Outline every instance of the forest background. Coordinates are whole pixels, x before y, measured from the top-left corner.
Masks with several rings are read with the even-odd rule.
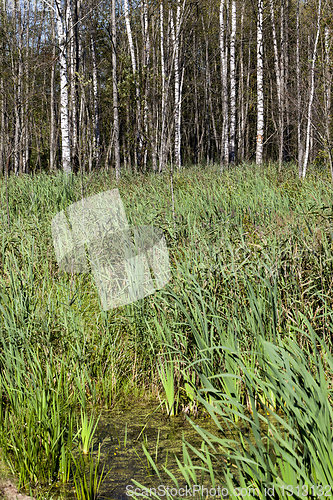
[[[332,74],[332,34],[333,4],[326,0],[197,0],[85,1],[77,0],[53,1],[5,0],[1,3],[0,44],[0,168],[3,173],[29,173],[39,171],[92,171],[103,167],[115,169],[118,179],[122,169],[131,172],[152,170],[160,173],[171,163],[179,167],[186,164],[224,164],[246,161],[298,162],[299,176],[305,178],[308,162],[329,163],[333,179],[331,100]]]

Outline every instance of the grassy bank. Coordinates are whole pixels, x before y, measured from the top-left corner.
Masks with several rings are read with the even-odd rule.
[[[165,407],[170,414],[179,412],[182,405],[191,416],[197,407],[206,409],[216,421],[216,436],[203,434],[202,450],[191,450],[198,458],[193,463],[187,447],[180,468],[187,484],[200,484],[195,467],[203,467],[209,484],[219,481],[227,487],[256,487],[263,499],[267,487],[275,484],[277,498],[283,498],[283,488],[289,485],[306,484],[311,495],[311,484],[333,485],[333,472],[328,464],[333,463],[331,391],[333,359],[331,355],[332,327],[333,204],[328,171],[312,170],[304,181],[298,181],[296,167],[290,167],[279,173],[273,164],[260,168],[244,165],[220,174],[218,169],[191,168],[173,174],[174,212],[171,200],[170,175],[123,178],[118,183],[103,172],[67,181],[62,175],[9,178],[7,211],[5,185],[1,184],[0,295],[1,331],[0,354],[1,425],[0,446],[5,459],[24,487],[72,480],[73,468],[72,449],[82,450],[84,421],[93,409],[109,408],[121,401],[133,401],[140,396],[165,399]],[[153,225],[165,231],[173,277],[163,290],[133,304],[106,312],[101,311],[97,290],[90,274],[72,275],[60,272],[56,263],[51,234],[51,219],[61,210],[84,197],[115,187],[119,189],[130,225]],[[221,434],[221,421],[228,424],[235,434],[234,442],[226,441]],[[239,433],[239,420],[248,428],[248,438]]]

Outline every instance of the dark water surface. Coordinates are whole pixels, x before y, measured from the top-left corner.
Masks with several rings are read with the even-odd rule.
[[[144,488],[174,487],[174,483],[163,471],[164,464],[176,476],[179,481],[180,486],[185,486],[185,480],[179,473],[174,454],[183,462],[182,457],[183,438],[195,447],[200,448],[202,439],[182,413],[175,417],[168,418],[157,403],[135,402],[135,406],[131,408],[117,408],[103,412],[98,425],[94,449],[98,450],[99,443],[101,443],[101,464],[105,466],[105,471],[111,470],[107,478],[101,486],[100,497],[105,500],[125,500],[131,498],[130,491],[137,487],[131,480],[137,480]],[[200,414],[194,421],[195,424],[216,434],[216,427],[212,419]],[[142,447],[144,442],[162,477],[162,482],[149,464]],[[75,498],[73,488],[70,492],[62,490],[63,496],[69,499]]]
[[[116,409],[102,416],[99,426],[98,435],[99,442],[103,442],[104,454],[109,454],[105,461],[107,470],[113,468],[101,490],[103,498],[110,500],[124,500],[130,498],[130,490],[137,487],[132,483],[133,478],[146,488],[157,487],[161,486],[161,481],[153,470],[146,457],[142,448],[142,443],[144,443],[161,473],[164,464],[177,476],[177,466],[174,456],[175,453],[182,462],[182,437],[193,445],[200,447],[202,439],[189,422],[185,419],[183,414],[169,418],[158,408],[158,404],[150,404],[144,403],[131,409],[122,410]],[[199,417],[195,420],[195,424],[207,429],[214,430],[215,426],[210,418]],[[163,481],[162,486],[174,486],[172,481],[165,473],[161,476],[168,482]],[[126,426],[127,428],[127,441],[125,449],[125,442]],[[178,472],[180,483],[184,483],[184,478],[180,477]]]
[[[160,493],[166,487],[175,488],[174,482],[163,470],[163,466],[167,466],[177,479],[181,488],[186,486],[184,478],[180,473],[174,456],[175,454],[183,465],[183,438],[197,449],[201,448],[202,439],[200,435],[182,413],[175,417],[168,417],[162,410],[157,402],[152,403],[142,402],[135,402],[132,408],[125,408],[117,407],[102,413],[95,436],[94,451],[98,451],[99,444],[101,444],[101,470],[105,463],[105,472],[111,471],[101,487],[99,496],[100,500],[125,500],[131,498],[131,491],[138,487],[132,480],[138,481],[144,489],[155,488],[163,488],[157,492],[162,500],[164,495]],[[238,438],[232,434],[224,424],[224,433],[220,432],[211,418],[203,413],[194,420],[192,416],[194,425],[209,431],[214,435],[233,440]],[[55,491],[52,487],[53,498],[62,498],[69,500],[76,498],[72,487],[62,488],[58,486]],[[142,447],[143,442],[153,459],[161,475],[160,479],[148,461]],[[255,442],[252,434],[243,427],[244,423],[239,428],[242,434],[248,436],[253,443]],[[194,465],[201,466],[201,460],[190,451]],[[262,429],[264,437],[267,431],[264,421]],[[199,470],[196,474],[200,481],[201,474]],[[221,466],[225,468],[222,461]]]

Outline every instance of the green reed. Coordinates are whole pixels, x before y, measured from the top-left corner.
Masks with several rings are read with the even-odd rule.
[[[62,174],[8,179],[10,226],[0,217],[0,330],[1,447],[14,472],[22,477],[21,484],[51,482],[57,475],[67,482],[71,477],[70,448],[77,445],[77,409],[110,408],[130,393],[156,397],[164,385],[156,360],[162,351],[162,359],[173,359],[172,374],[175,388],[185,406],[195,400],[200,410],[207,407],[213,413],[223,400],[223,417],[231,429],[253,420],[251,433],[269,449],[278,455],[276,467],[289,469],[288,453],[273,446],[267,436],[257,430],[257,421],[279,412],[290,418],[291,403],[279,400],[273,367],[280,354],[273,354],[273,345],[286,351],[290,341],[307,353],[306,361],[314,374],[317,369],[313,340],[308,335],[307,320],[324,345],[317,344],[326,378],[330,375],[331,321],[331,281],[333,256],[332,193],[328,177],[313,168],[304,182],[298,181],[295,166],[279,171],[274,165],[256,166],[243,165],[220,174],[218,167],[185,169],[174,174],[175,222],[170,204],[169,177],[160,176],[124,178],[117,183],[103,172],[83,177],[85,196],[118,187],[131,225],[156,225],[164,231],[169,249],[173,277],[166,287],[136,304],[106,312],[100,311],[99,300],[91,275],[70,275],[59,271],[55,260],[50,225],[54,214],[81,198],[80,179],[73,176],[69,183]],[[306,373],[292,376],[294,390],[303,389]],[[201,449],[200,456],[210,472],[216,460]],[[235,459],[230,459],[230,471],[236,471]],[[4,204],[5,189],[0,185],[0,197]],[[292,446],[306,446],[293,437]],[[317,465],[312,476],[320,477]]]
[[[164,401],[167,413],[169,416],[173,416],[177,415],[178,411],[178,407],[179,395],[178,391],[175,391],[174,368],[174,364],[172,359],[170,358],[167,363],[163,365],[161,362],[158,366],[158,373],[163,386],[165,397]]]
[[[216,425],[216,433],[208,432],[191,422],[204,441],[200,450],[187,443],[184,444],[182,461],[177,461],[179,470],[188,486],[199,485],[210,488],[217,484],[229,492],[231,498],[238,498],[240,488],[254,489],[251,498],[265,498],[269,487],[276,497],[284,499],[288,490],[296,498],[303,498],[305,489],[316,498],[321,496],[320,487],[332,484],[333,478],[332,458],[333,422],[333,413],[331,404],[333,357],[329,347],[321,335],[316,334],[310,322],[305,316],[301,316],[302,328],[294,326],[287,335],[272,336],[279,314],[274,293],[274,285],[266,280],[258,297],[252,287],[245,288],[255,321],[249,320],[249,331],[256,338],[249,350],[227,349],[233,362],[232,371],[226,373],[221,369],[230,366],[225,357],[226,346],[219,342],[219,337],[215,335],[209,354],[195,365],[201,384],[196,389],[196,398],[209,414]],[[226,379],[234,380],[238,370],[242,391],[231,391]],[[207,375],[207,359],[214,359],[215,369]],[[174,484],[175,488],[179,488],[179,481],[164,467],[164,474],[168,474]],[[243,316],[234,316],[234,323],[242,322]],[[193,457],[200,459],[202,465],[194,465]],[[303,340],[303,347],[299,346],[297,340],[300,335]],[[264,289],[269,303],[262,300]],[[271,313],[270,320],[266,313],[268,309]],[[223,316],[219,316],[220,322],[224,321]],[[303,490],[297,488],[301,482]],[[254,356],[256,364],[250,360]],[[215,321],[219,314],[216,310]],[[203,340],[206,334],[202,332]],[[202,477],[198,477],[199,470]]]
[[[100,456],[101,450],[101,445],[99,445],[97,455],[94,459],[92,446],[88,453],[77,457],[72,456],[75,467],[74,480],[76,500],[98,500],[101,486],[108,476],[112,469],[105,473],[105,464],[102,468],[102,471],[99,473],[100,464],[101,460]],[[89,463],[87,468],[87,461]],[[85,470],[88,468],[88,472]]]
[[[94,435],[96,431],[101,414],[96,420],[92,414],[89,421],[87,413],[81,410],[81,428],[80,432],[82,441],[81,450],[84,455],[88,454],[90,448],[93,444]]]

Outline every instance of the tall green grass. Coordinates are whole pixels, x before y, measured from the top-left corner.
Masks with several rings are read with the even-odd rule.
[[[190,489],[199,486],[216,489],[218,485],[233,498],[238,498],[242,490],[251,498],[266,498],[268,490],[273,498],[318,498],[329,493],[333,480],[333,424],[332,395],[333,357],[329,346],[321,336],[317,334],[307,318],[301,314],[302,328],[291,327],[288,335],[278,335],[272,340],[269,328],[261,330],[260,324],[252,324],[253,330],[249,329],[255,339],[249,350],[231,346],[221,329],[216,336],[212,346],[202,350],[202,357],[196,363],[185,367],[195,369],[201,383],[195,388],[196,398],[216,424],[216,432],[207,432],[191,421],[192,425],[202,438],[202,447],[197,449],[184,441],[182,460],[177,461],[182,480],[165,467],[159,470],[150,454],[148,458],[158,475],[177,491],[187,485]],[[249,288],[247,294],[253,312],[262,317],[264,310],[259,297]],[[267,281],[266,288],[274,310],[275,302],[271,284]],[[197,302],[194,315],[188,314],[189,323],[196,318],[200,310]],[[218,316],[223,325],[223,318],[215,314],[208,322],[211,326]],[[182,493],[170,493],[169,497],[182,498]],[[243,319],[235,313],[234,322],[239,324]],[[299,335],[304,339],[302,348],[297,341]],[[276,320],[276,311],[271,316],[271,324]],[[213,369],[210,362],[213,358],[216,365]],[[145,486],[135,482],[142,490]],[[331,324],[331,312],[327,317]],[[239,381],[241,389],[236,389]],[[159,498],[153,491],[152,496]],[[226,353],[229,359],[226,364]],[[202,498],[208,495],[203,493]]]
[[[255,484],[262,493],[265,483],[299,477],[309,482],[330,481],[330,467],[319,464],[324,460],[330,460],[331,390],[329,379],[331,373],[333,232],[332,225],[332,191],[328,173],[313,168],[304,182],[299,181],[295,166],[279,172],[273,164],[262,167],[242,165],[220,174],[218,168],[190,168],[174,173],[175,220],[172,211],[169,174],[125,177],[117,183],[104,172],[83,176],[83,186],[79,177],[67,178],[61,174],[9,179],[9,225],[5,209],[0,217],[0,365],[1,417],[0,436],[3,453],[13,472],[19,475],[23,486],[72,480],[74,471],[71,454],[79,445],[80,409],[87,413],[92,408],[111,408],[119,401],[143,395],[156,398],[159,393],[166,400],[169,414],[177,409],[171,402],[179,395],[178,408],[197,404],[216,420],[217,435],[203,436],[203,448],[199,450],[184,447],[184,464],[178,463],[185,480],[200,480],[191,464],[195,456],[202,462],[210,481],[221,478],[228,484]],[[136,303],[107,312],[101,311],[98,295],[90,274],[74,275],[59,272],[56,262],[51,235],[51,221],[55,214],[81,198],[115,187],[119,189],[131,225],[156,225],[165,232],[170,255],[172,278],[164,289]],[[225,423],[234,434],[234,442],[223,440],[220,432]],[[0,205],[5,208],[5,185],[0,185]],[[239,430],[247,427],[250,438],[246,439]]]

